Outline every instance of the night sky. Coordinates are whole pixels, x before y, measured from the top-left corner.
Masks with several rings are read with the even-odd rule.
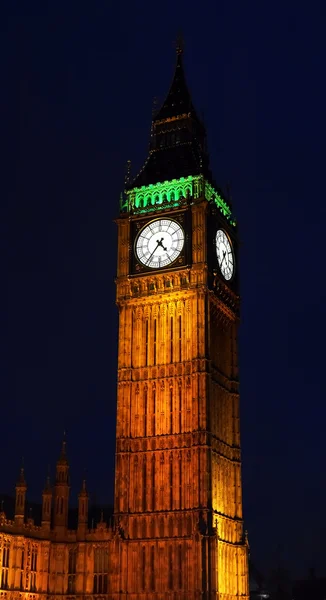
[[[115,436],[117,313],[115,305],[116,224],[126,161],[131,158],[135,175],[147,155],[153,97],[163,101],[174,73],[175,53],[174,41],[181,29],[185,40],[185,69],[193,100],[207,127],[212,169],[221,188],[230,183],[241,239],[241,276],[242,316],[240,346],[244,513],[254,562],[267,572],[280,561],[296,575],[304,575],[312,565],[326,576],[324,556],[326,488],[325,410],[325,312],[326,290],[324,259],[326,216],[324,181],[325,159],[325,15],[322,1],[276,0],[272,2],[235,0],[142,2],[2,0],[0,12],[0,94],[1,184],[0,233],[1,249],[0,491],[12,494],[23,454],[29,498],[38,501],[50,463],[52,475],[66,428],[74,505],[85,470],[93,502],[112,502]]]

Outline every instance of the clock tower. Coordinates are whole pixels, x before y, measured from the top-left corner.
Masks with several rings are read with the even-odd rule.
[[[176,68],[171,87],[163,105],[153,118],[149,155],[136,178],[127,177],[126,188],[121,200],[118,231],[117,303],[119,311],[119,331],[115,499],[115,518],[118,525],[119,557],[116,561],[115,576],[119,597],[140,600],[249,599],[247,545],[243,529],[239,411],[239,394],[237,333],[239,318],[238,263],[237,228],[230,204],[215,183],[210,170],[205,129],[195,110],[186,84],[182,61],[182,51],[178,48]]]

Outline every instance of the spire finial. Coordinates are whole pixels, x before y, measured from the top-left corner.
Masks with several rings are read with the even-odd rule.
[[[62,448],[61,452],[62,456],[65,456],[66,454],[66,430],[64,430],[63,433],[63,437]]]
[[[57,462],[57,465],[64,465],[68,466],[67,454],[66,449],[66,430],[64,430],[63,434],[63,438],[62,443],[61,450],[60,454],[59,459]]]
[[[18,485],[26,485],[24,470],[24,457],[22,457],[21,461],[21,465],[19,478],[17,484]]]
[[[184,39],[182,33],[183,32],[179,32],[177,36],[176,43],[176,51],[177,55],[181,55],[183,53],[184,49]]]

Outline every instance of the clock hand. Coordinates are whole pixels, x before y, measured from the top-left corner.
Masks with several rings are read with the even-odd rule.
[[[154,249],[149,258],[146,262],[146,264],[147,266],[150,261],[154,253],[158,247],[159,246],[159,242],[157,240],[157,245]]]
[[[164,239],[162,236],[161,240],[157,240],[157,244],[161,246],[165,252],[166,250],[167,252],[167,248],[163,246],[162,242]]]

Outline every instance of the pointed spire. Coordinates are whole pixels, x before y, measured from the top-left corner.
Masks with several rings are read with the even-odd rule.
[[[84,497],[88,496],[88,494],[86,484],[86,479],[84,478],[82,482],[82,487],[80,492],[79,493],[79,497]]]
[[[177,55],[180,54],[182,54],[184,50],[184,39],[182,33],[183,32],[179,32],[177,36],[176,43],[176,51]]]
[[[52,493],[52,489],[51,485],[50,476],[48,475],[46,479],[45,485],[43,490],[43,494],[50,493]]]
[[[206,129],[196,113],[186,81],[183,65],[183,38],[179,36],[176,45],[176,66],[172,82],[168,93],[163,103],[152,119],[149,155],[137,176],[126,186],[126,190],[188,176],[203,174],[207,179],[211,180],[211,173],[209,167],[209,158],[207,150]]]
[[[56,465],[56,474],[54,490],[54,506],[53,525],[57,535],[64,535],[68,525],[69,484],[69,465],[66,453],[66,431],[64,434],[61,451],[59,458]]]
[[[19,478],[18,478],[17,482],[16,487],[26,487],[26,482],[24,470],[24,469],[23,465],[20,470]]]
[[[180,37],[177,46],[177,56],[175,72],[170,89],[161,108],[157,113],[154,119],[154,122],[161,121],[165,119],[172,119],[184,115],[189,114],[197,120],[198,118],[192,102],[190,93],[186,81],[183,65],[183,44]]]
[[[88,520],[88,494],[86,486],[86,480],[84,477],[82,484],[82,488],[78,496],[78,538],[81,539],[85,536]]]
[[[26,495],[27,487],[24,470],[24,465],[23,467],[24,461],[22,457],[22,465],[20,470],[20,474],[16,484],[15,509],[15,522],[21,525],[24,521],[25,509]]]
[[[63,435],[63,439],[62,443],[61,452],[57,464],[63,464],[68,465],[68,462],[66,452],[66,432],[64,429]]]

